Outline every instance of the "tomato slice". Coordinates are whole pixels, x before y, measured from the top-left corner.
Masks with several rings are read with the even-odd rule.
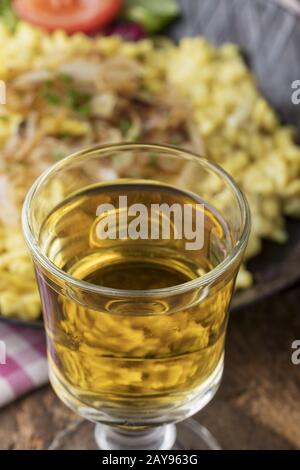
[[[69,33],[79,32],[77,31],[87,32],[95,30],[111,22],[119,12],[122,6],[123,0],[13,0],[13,7],[18,16],[33,24],[44,28],[50,31],[57,29],[62,29]]]

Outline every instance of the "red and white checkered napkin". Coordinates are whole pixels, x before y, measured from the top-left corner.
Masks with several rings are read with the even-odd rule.
[[[0,407],[14,400],[18,397],[44,384],[48,381],[48,374],[45,341],[45,335],[43,331],[12,325],[8,325],[0,321]]]

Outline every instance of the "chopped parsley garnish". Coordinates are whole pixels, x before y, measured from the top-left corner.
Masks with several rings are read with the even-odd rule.
[[[59,161],[65,157],[66,155],[64,154],[66,153],[61,150],[54,150],[52,154],[53,158],[55,161]]]
[[[66,92],[65,94],[64,103],[76,112],[86,115],[90,113],[91,111],[91,107],[90,103],[91,99],[91,95],[90,94],[79,91],[73,88],[69,88]]]
[[[63,82],[64,82],[65,85],[69,85],[73,82],[73,78],[69,75],[68,74],[60,73],[58,76],[59,79]]]
[[[158,158],[157,154],[153,153],[154,154],[149,154],[149,164],[152,168],[156,169],[158,166]]]
[[[124,118],[120,121],[119,126],[122,133],[123,134],[127,134],[129,131],[132,125],[132,123],[129,119],[125,118]]]
[[[82,105],[77,108],[77,112],[84,116],[87,116],[91,114],[92,108],[90,103],[87,103]]]
[[[68,107],[74,111],[84,116],[90,115],[91,111],[91,96],[89,93],[83,92],[74,88],[73,81],[72,77],[64,74],[60,74],[57,78],[59,79],[59,82],[53,80],[49,80],[43,84],[40,90],[40,93],[43,98],[47,100],[49,104],[54,105],[62,104]]]
[[[60,103],[61,101],[60,97],[54,92],[53,87],[53,81],[49,80],[43,84],[40,90],[40,94],[44,99],[48,101],[49,104],[56,105]]]

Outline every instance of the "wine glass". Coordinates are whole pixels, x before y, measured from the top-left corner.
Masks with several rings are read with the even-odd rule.
[[[39,287],[46,331],[50,381],[59,398],[84,419],[96,423],[95,436],[98,449],[189,449],[218,448],[216,441],[199,423],[188,418],[203,408],[213,397],[219,386],[223,371],[225,339],[230,301],[250,230],[250,218],[248,206],[240,190],[228,174],[218,166],[204,158],[174,147],[148,144],[118,144],[84,150],[59,162],[40,176],[27,195],[23,210],[23,230],[32,255]],[[51,448],[79,448],[78,437],[86,434],[91,427],[82,421],[61,437]]]

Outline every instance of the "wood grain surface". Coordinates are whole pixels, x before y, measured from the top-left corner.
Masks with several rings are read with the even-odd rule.
[[[224,449],[300,449],[300,366],[296,366],[291,363],[291,344],[293,340],[300,339],[300,286],[298,288],[276,296],[250,309],[231,315],[227,339],[224,380],[214,400],[195,417],[212,431]],[[55,396],[50,387],[47,386],[0,410],[0,449],[47,449],[59,432],[79,418],[65,407]]]
[[[246,61],[255,75],[259,89],[277,111],[283,123],[294,124],[298,132],[298,138],[300,143],[300,107],[295,105],[292,101],[292,83],[300,78],[300,55],[299,51],[300,37],[300,19],[292,10],[284,8],[276,0],[179,0],[182,10],[182,14],[179,20],[172,25],[168,32],[175,40],[188,36],[203,35],[215,44],[222,44],[228,42],[232,42],[239,45]],[[284,246],[273,243],[264,243],[263,252],[249,263],[249,268],[253,275],[255,281],[252,287],[236,294],[233,303],[234,308],[244,307],[281,289],[291,286],[299,281],[300,251],[300,220],[288,222],[289,241]]]

